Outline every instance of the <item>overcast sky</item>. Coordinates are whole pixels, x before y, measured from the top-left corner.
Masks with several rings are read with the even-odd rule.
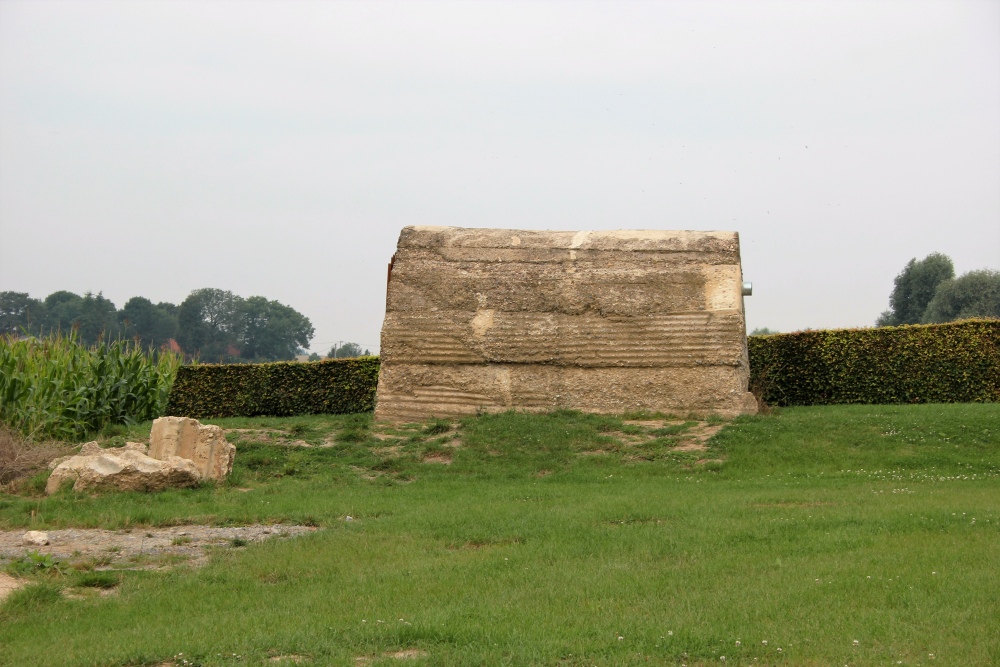
[[[102,292],[120,308],[132,295],[179,303],[195,288],[212,287],[279,300],[308,316],[317,330],[312,349],[323,352],[340,339],[376,350],[384,309],[386,267],[402,226],[429,225],[567,230],[630,229],[736,230],[741,236],[744,276],[755,284],[747,305],[748,326],[782,330],[869,326],[887,306],[893,279],[909,259],[938,251],[953,257],[957,272],[1000,267],[1000,1],[818,2],[263,2],[70,2],[0,0],[0,288],[43,297],[56,290]]]

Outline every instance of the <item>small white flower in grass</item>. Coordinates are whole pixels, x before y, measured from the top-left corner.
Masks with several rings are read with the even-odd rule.
[[[767,640],[763,640],[762,643],[762,645],[766,646],[768,643],[768,641]]]
[[[725,662],[726,661],[726,657],[724,655],[719,657],[721,662]]]
[[[673,633],[672,631],[668,631],[667,635],[672,637]]]
[[[741,646],[741,641],[736,639],[735,644],[737,647]]]
[[[931,653],[927,655],[929,659],[934,659],[934,657],[935,657],[933,653]]]
[[[616,638],[620,641],[624,639],[624,637],[623,636],[619,636]]]
[[[779,647],[775,650],[779,653],[783,652],[782,651],[782,648]]]
[[[858,646],[859,645],[859,641],[858,640],[854,640],[853,643],[854,646]]]

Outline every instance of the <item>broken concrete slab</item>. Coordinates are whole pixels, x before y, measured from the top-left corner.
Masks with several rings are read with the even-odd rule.
[[[227,442],[223,431],[220,427],[212,425],[203,425],[194,418],[166,416],[154,420],[151,431],[149,455],[156,459],[165,459],[171,456],[175,456],[191,460],[202,477],[207,479],[218,480],[224,479],[231,473],[236,450],[234,445]]]
[[[161,460],[147,456],[145,444],[129,442],[124,447],[103,449],[95,443],[87,443],[82,449],[81,454],[62,461],[55,466],[46,484],[46,494],[52,494],[71,482],[75,491],[117,490],[122,491],[157,491],[169,488],[195,486],[202,478],[192,461],[174,456]]]

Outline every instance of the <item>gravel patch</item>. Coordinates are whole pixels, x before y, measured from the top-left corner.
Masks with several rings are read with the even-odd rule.
[[[0,565],[21,558],[29,552],[47,554],[57,559],[71,561],[94,560],[96,565],[95,569],[153,569],[182,562],[192,565],[201,565],[207,562],[207,547],[237,548],[246,544],[262,542],[269,539],[294,537],[314,532],[316,527],[295,525],[259,525],[221,527],[197,525],[187,525],[164,528],[141,528],[114,531],[101,529],[66,529],[46,531],[50,544],[43,546],[24,545],[23,540],[25,530],[0,532]]]

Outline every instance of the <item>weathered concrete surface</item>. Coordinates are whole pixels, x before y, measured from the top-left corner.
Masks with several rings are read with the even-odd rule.
[[[171,456],[176,456],[193,461],[196,468],[203,478],[215,480],[222,480],[230,474],[235,456],[235,446],[225,440],[224,432],[220,427],[212,425],[203,425],[194,418],[168,416],[154,420],[151,431],[149,455],[153,458],[163,460]]]
[[[730,415],[756,412],[756,402],[747,389],[749,379],[738,234],[734,232],[650,231],[559,232],[434,227],[404,227],[391,267],[382,337],[376,420],[401,421],[515,408],[537,410],[572,408],[590,412],[617,413],[633,410]]]
[[[57,461],[46,485],[46,494],[52,494],[71,482],[75,491],[117,490],[124,491],[158,491],[168,488],[194,486],[202,477],[191,460],[169,455],[165,460],[159,460],[146,455],[146,445],[139,443],[128,442],[124,447],[103,449],[95,442],[85,444],[79,455],[64,458]]]

